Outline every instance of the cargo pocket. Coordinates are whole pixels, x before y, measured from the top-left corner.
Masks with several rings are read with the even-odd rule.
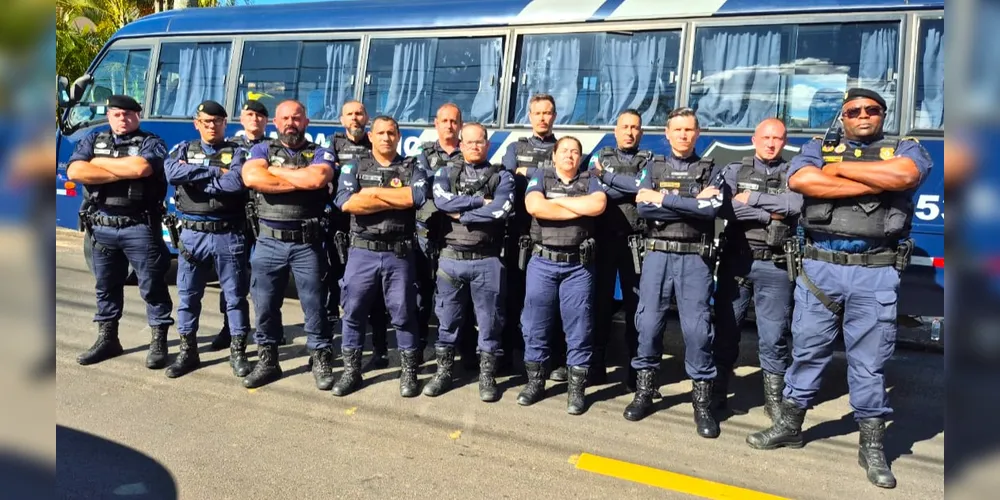
[[[878,309],[877,314],[878,322],[890,322],[895,323],[897,315],[897,300],[898,294],[894,291],[875,291],[875,297]]]

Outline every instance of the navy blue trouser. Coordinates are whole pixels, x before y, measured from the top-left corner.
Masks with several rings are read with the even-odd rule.
[[[886,417],[892,413],[885,387],[884,366],[894,352],[897,330],[896,320],[899,273],[894,267],[867,268],[860,266],[847,266],[806,259],[803,263],[804,271],[820,290],[830,298],[843,306],[843,320],[833,314],[807,288],[799,277],[794,291],[795,305],[792,323],[793,342],[792,363],[785,376],[786,387],[783,396],[802,408],[808,408],[819,389],[823,371],[832,358],[834,341],[842,327],[848,363],[849,400],[856,419]]]
[[[766,372],[783,375],[789,366],[789,348],[786,335],[789,331],[792,313],[794,284],[789,280],[786,265],[776,265],[772,260],[753,260],[751,256],[744,254],[724,255],[720,269],[714,304],[715,316],[714,358],[718,370],[732,371],[738,359],[742,324],[745,319],[752,299],[754,304],[758,337],[760,367]],[[737,278],[744,279],[742,285]]]
[[[440,259],[437,274],[436,312],[439,322],[437,346],[455,345],[460,331],[463,336],[471,332],[470,325],[474,319],[479,326],[478,339],[478,351],[493,354],[498,356],[502,355],[501,337],[505,321],[505,269],[498,256],[484,259],[470,260]],[[475,318],[468,316],[470,301]]]
[[[712,271],[702,256],[697,254],[684,254],[650,251],[644,257],[640,282],[639,305],[636,317],[636,326],[639,333],[639,343],[636,357],[632,361],[632,367],[638,370],[660,368],[663,351],[663,337],[667,324],[667,316],[672,297],[676,299],[681,329],[685,345],[685,366],[688,376],[695,381],[712,380],[716,377],[716,369],[712,355],[713,333],[710,314],[710,301],[713,288]]]
[[[379,252],[351,247],[344,275],[341,281],[341,300],[344,313],[342,320],[342,347],[346,349],[361,349],[369,315],[382,299],[396,332],[397,346],[400,350],[418,349],[416,308],[417,290],[414,257],[412,250],[404,257],[399,257],[393,252]]]
[[[281,309],[290,274],[294,276],[300,304],[304,315],[308,349],[312,350],[330,347],[332,337],[325,313],[326,285],[322,280],[328,264],[322,242],[304,243],[286,242],[263,236],[257,240],[251,260],[251,292],[257,315],[257,327],[255,338],[257,345],[277,345],[282,336],[283,328]]]
[[[194,262],[182,255],[178,257],[177,283],[179,302],[177,314],[178,332],[182,335],[193,335],[197,333],[205,288],[214,267],[220,283],[225,309],[224,313],[232,335],[245,336],[250,330],[248,299],[250,275],[246,238],[242,232],[212,233],[186,229],[180,233],[180,241]]]
[[[521,314],[521,324],[525,345],[524,361],[542,363],[549,360],[552,345],[550,337],[557,317],[561,318],[564,329],[556,334],[565,338],[567,349],[567,366],[590,367],[593,348],[593,305],[595,274],[593,265],[585,266],[579,263],[556,263],[539,256],[532,256],[527,265],[524,307]]]
[[[150,326],[171,325],[175,322],[170,315],[173,307],[166,278],[170,265],[170,254],[163,239],[160,228],[151,229],[149,225],[141,224],[118,229],[105,226],[93,226],[94,248],[93,259],[96,282],[97,311],[94,321],[118,321],[122,317],[124,300],[124,288],[130,265],[136,271],[140,295],[145,302],[147,319]]]

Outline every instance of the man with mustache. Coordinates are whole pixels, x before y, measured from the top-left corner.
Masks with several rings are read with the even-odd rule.
[[[333,362],[332,335],[324,313],[325,287],[322,279],[327,267],[322,220],[329,198],[328,185],[333,178],[334,154],[330,151],[306,140],[305,130],[309,122],[303,104],[293,100],[285,100],[276,107],[274,123],[279,133],[278,138],[253,147],[243,167],[242,176],[247,187],[255,191],[259,219],[258,240],[251,260],[252,276],[251,292],[257,314],[256,342],[258,346],[259,359],[253,370],[243,381],[247,388],[259,387],[280,379],[282,371],[278,361],[278,346],[282,331],[281,307],[290,272],[294,275],[300,303],[303,311],[312,371],[318,390],[328,390],[333,386],[332,366]]]

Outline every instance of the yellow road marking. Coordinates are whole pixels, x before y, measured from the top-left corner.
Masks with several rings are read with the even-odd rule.
[[[787,500],[782,497],[671,472],[585,453],[569,457],[569,463],[574,464],[576,469],[629,481],[704,498],[716,500],[738,499],[743,500]]]
[[[357,409],[357,407],[352,407],[346,410],[345,409],[345,414],[348,415],[353,415],[356,413]]]
[[[258,391],[257,390],[256,388],[249,388],[251,389],[247,389],[248,393],[252,394]]]
[[[453,440],[455,440],[459,439],[462,433],[462,431],[461,430],[457,430],[449,434],[449,438]]]

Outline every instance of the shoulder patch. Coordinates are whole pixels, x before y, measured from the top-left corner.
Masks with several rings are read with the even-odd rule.
[[[341,171],[342,174],[350,174],[351,172],[351,166],[350,164],[346,164],[342,166]]]
[[[537,178],[534,178],[530,180],[527,186],[528,188],[535,186],[539,183]]]
[[[911,136],[905,136],[907,137],[902,137],[901,136],[900,141],[912,141],[919,144],[919,140],[915,137]]]
[[[323,153],[323,160],[328,161],[334,161],[334,155],[330,152],[328,151]]]

